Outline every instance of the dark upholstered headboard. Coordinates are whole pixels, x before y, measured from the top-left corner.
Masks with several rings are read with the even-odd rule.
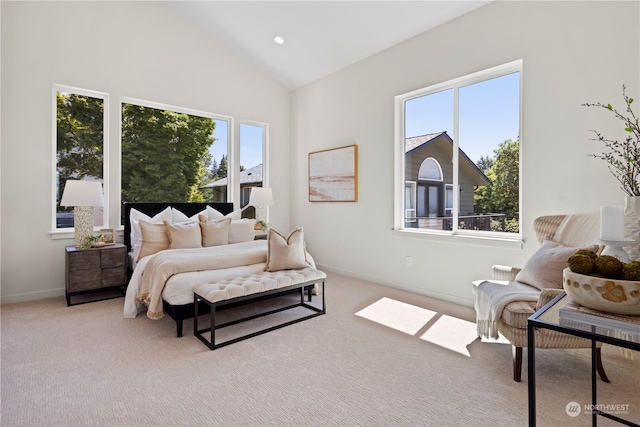
[[[194,203],[178,202],[174,203],[162,202],[133,202],[124,204],[124,242],[127,247],[128,252],[131,251],[131,245],[130,238],[131,234],[130,213],[131,208],[134,208],[140,212],[152,217],[159,213],[168,207],[173,207],[190,217],[200,212],[210,206],[224,215],[233,212],[233,203]]]

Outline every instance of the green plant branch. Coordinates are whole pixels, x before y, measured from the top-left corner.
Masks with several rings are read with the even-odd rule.
[[[626,94],[626,86],[622,85],[622,90],[626,108],[625,108],[627,115],[621,113],[610,104],[599,103],[584,103],[583,106],[603,108],[613,113],[615,117],[624,122],[625,126],[624,130],[629,134],[623,142],[606,138],[602,134],[595,130],[591,130],[597,137],[590,140],[599,141],[610,151],[599,154],[589,154],[589,156],[603,160],[608,163],[608,168],[621,185],[621,189],[629,196],[640,196],[640,187],[638,181],[640,174],[640,125],[639,120],[632,110],[631,105],[634,100]]]

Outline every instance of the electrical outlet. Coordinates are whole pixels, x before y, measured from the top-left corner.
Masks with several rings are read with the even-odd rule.
[[[406,256],[406,265],[407,267],[411,267],[412,265],[412,257],[410,256]]]

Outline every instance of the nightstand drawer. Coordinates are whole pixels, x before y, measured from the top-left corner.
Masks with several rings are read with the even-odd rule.
[[[118,286],[126,284],[126,270],[119,267],[113,268],[106,268],[102,269],[102,286],[106,287],[109,286]]]
[[[126,248],[122,247],[117,248],[107,248],[101,251],[101,268],[123,267],[126,263]]]
[[[72,252],[68,254],[69,258],[69,268],[71,271],[78,270],[87,270],[100,269],[101,265],[101,251],[88,249],[80,251]]]
[[[99,269],[87,270],[82,270],[70,271],[68,277],[68,287],[70,292],[76,292],[101,288],[102,286],[102,271]]]

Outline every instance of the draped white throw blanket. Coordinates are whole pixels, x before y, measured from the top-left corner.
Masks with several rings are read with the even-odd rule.
[[[498,339],[498,323],[505,305],[514,301],[537,301],[540,294],[539,290],[531,286],[519,282],[511,281],[480,281],[475,283],[473,288],[476,295],[474,305],[475,305],[477,330],[478,336],[489,338]]]
[[[164,250],[148,257],[147,263],[139,262],[128,286],[136,288],[135,302],[147,304],[147,317],[154,319],[163,318],[162,292],[167,280],[174,275],[181,273],[208,270],[225,269],[235,267],[252,265],[266,262],[267,254],[266,241],[252,241],[240,243],[202,248]]]

